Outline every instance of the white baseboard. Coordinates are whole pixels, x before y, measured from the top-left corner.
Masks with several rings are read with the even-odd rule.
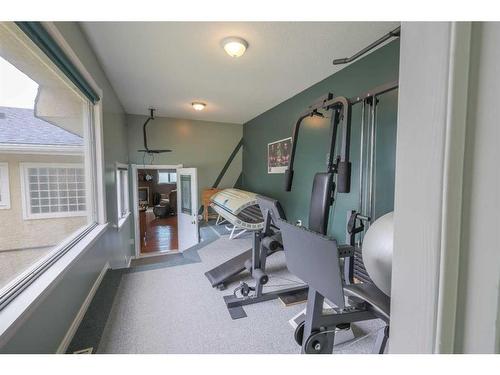
[[[110,268],[114,270],[130,268],[130,265],[132,260],[132,256],[126,256],[124,262],[116,265],[110,265]]]
[[[169,250],[157,251],[149,253],[143,253],[138,256],[134,256],[133,259],[141,259],[145,258],[161,256],[170,255],[177,255],[183,253],[177,249],[173,249],[175,250]]]
[[[81,306],[76,316],[59,346],[56,353],[59,354],[63,354],[65,353],[75,334],[87,310],[108,269],[110,268],[109,263],[106,263],[102,269],[99,275],[92,286],[87,296]]]

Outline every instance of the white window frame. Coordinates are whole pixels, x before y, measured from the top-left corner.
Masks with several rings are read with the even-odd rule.
[[[158,184],[161,185],[175,184],[177,183],[176,179],[175,181],[171,181],[170,179],[171,177],[171,175],[173,175],[177,176],[176,172],[167,172],[161,171],[163,170],[158,170]],[[167,182],[160,182],[160,175],[162,172],[164,173],[168,173],[169,177],[168,179],[169,181]]]
[[[80,217],[89,215],[89,209],[92,209],[92,201],[87,200],[89,196],[88,191],[86,194],[85,211],[72,211],[45,213],[31,213],[31,203],[29,185],[29,181],[28,168],[83,168],[85,172],[84,164],[78,163],[38,163],[34,162],[26,163],[23,162],[19,164],[21,184],[22,204],[23,220],[49,219],[54,218]],[[88,184],[86,184],[87,189]]]
[[[0,209],[11,209],[10,194],[10,184],[9,167],[7,162],[0,162],[0,193],[1,191],[0,198]]]
[[[103,109],[102,105],[104,97],[103,92],[53,22],[41,22],[47,31],[99,96],[101,100],[95,104],[89,104],[90,124],[89,128],[90,134],[85,134],[91,140],[87,142],[84,148],[85,155],[90,153],[91,157],[88,161],[92,168],[86,168],[87,188],[93,192],[93,200],[88,200],[88,210],[91,206],[95,213],[95,222],[83,228],[71,238],[68,238],[53,250],[54,255],[44,259],[26,270],[2,290],[0,297],[0,347],[5,344],[18,327],[23,324],[25,318],[40,302],[62,279],[67,270],[74,265],[81,256],[95,245],[96,241],[107,231],[108,225],[106,211],[105,178],[105,169],[103,139]],[[28,48],[35,48],[38,54],[39,49],[30,43],[26,43]],[[8,27],[17,28],[13,22]]]
[[[116,170],[115,174],[116,182],[117,209],[117,228],[120,229],[125,223],[130,215],[129,178],[128,164],[116,163]],[[124,184],[121,177],[121,173],[125,173],[126,177],[126,183]],[[124,196],[124,200],[125,207],[122,207],[122,195]]]

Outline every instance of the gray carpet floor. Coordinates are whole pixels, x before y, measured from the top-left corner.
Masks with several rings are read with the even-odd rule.
[[[204,240],[200,245],[181,254],[173,254],[171,261],[139,265],[120,273],[119,277],[107,275],[100,288],[109,292],[97,293],[96,298],[101,300],[101,307],[93,302],[81,326],[89,325],[89,330],[79,329],[69,352],[83,348],[85,335],[94,337],[94,352],[103,353],[299,353],[300,349],[293,339],[293,329],[288,321],[304,308],[305,304],[285,307],[278,299],[244,307],[248,317],[232,321],[222,299],[224,295],[230,294],[240,281],[250,279],[248,273],[243,273],[231,281],[225,291],[213,289],[204,275],[206,271],[251,247],[251,236],[244,236],[230,241],[223,230],[204,227]],[[356,338],[335,348],[334,353],[370,353],[375,339],[375,334],[383,325],[382,321],[374,320],[352,325]],[[300,284],[300,280],[288,272],[285,265],[284,253],[280,252],[273,255],[268,261],[268,268],[271,278],[266,290]],[[89,335],[93,326],[101,327],[99,333]],[[104,310],[104,316],[99,316],[100,310]]]

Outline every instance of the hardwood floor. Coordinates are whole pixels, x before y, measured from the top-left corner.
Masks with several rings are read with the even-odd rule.
[[[146,218],[146,240],[141,242],[141,253],[151,254],[152,253],[161,251],[176,250],[178,249],[178,239],[177,220],[177,216],[171,216],[163,219],[155,217],[152,211],[147,211],[145,216]]]

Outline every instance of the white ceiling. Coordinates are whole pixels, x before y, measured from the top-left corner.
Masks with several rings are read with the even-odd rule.
[[[346,66],[332,66],[332,59],[349,56],[397,26],[395,22],[240,22],[236,23],[218,22],[83,22],[83,28],[103,67],[127,113],[147,115],[147,107],[153,106],[158,109],[157,115],[163,116],[213,121],[243,123],[251,119]],[[239,36],[248,41],[249,47],[245,55],[237,59],[230,58],[221,47],[220,42],[226,36]],[[193,100],[208,103],[203,112],[195,112],[190,105]]]

